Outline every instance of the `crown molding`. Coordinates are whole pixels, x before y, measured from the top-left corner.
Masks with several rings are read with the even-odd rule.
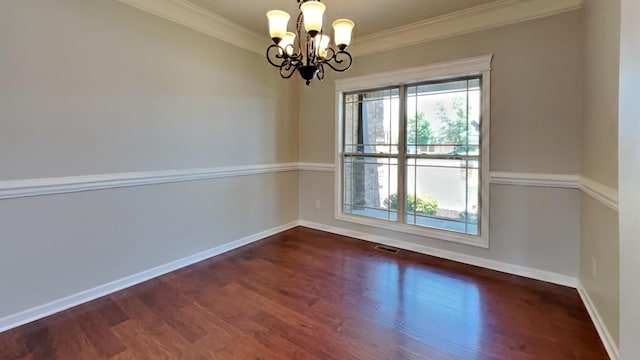
[[[582,8],[583,0],[498,0],[493,2],[436,17],[372,34],[356,38],[352,47],[352,52],[357,55],[364,55],[376,53],[434,40],[521,22],[544,17]]]
[[[584,0],[497,0],[489,3],[372,34],[355,38],[350,52],[357,55],[366,55],[458,35],[549,16],[581,8]],[[237,24],[232,21],[196,5],[187,0],[117,0],[141,10],[180,24],[263,56],[269,42],[267,36],[255,32]]]
[[[141,10],[196,30],[210,36],[232,44],[247,50],[263,55],[269,43],[267,37],[250,30],[233,22],[232,21],[196,5],[186,0],[117,0],[121,2]]]

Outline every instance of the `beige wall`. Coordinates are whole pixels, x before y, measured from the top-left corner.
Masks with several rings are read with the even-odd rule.
[[[620,198],[620,277],[620,354],[622,360],[637,359],[640,352],[640,342],[637,337],[640,332],[640,282],[638,278],[640,274],[640,225],[639,219],[640,209],[640,104],[638,100],[640,96],[640,46],[639,38],[640,30],[640,3],[636,0],[621,0],[621,29],[620,84],[619,141],[619,160],[621,165],[619,170]]]
[[[114,1],[57,0],[51,1],[22,0],[1,2],[0,40],[3,50],[0,59],[0,116],[2,120],[0,135],[0,180],[147,170],[154,170],[297,161],[297,111],[289,105],[296,103],[297,90],[292,83],[282,80],[263,57]]]
[[[617,190],[618,182],[618,100],[619,46],[620,0],[586,0],[583,7],[585,36],[584,51],[585,74],[584,79],[584,106],[583,141],[581,169],[581,175]]]
[[[166,170],[297,161],[297,86],[280,79],[262,57],[115,1],[59,0],[0,1],[0,180],[65,176],[151,170]],[[28,198],[0,200],[0,318],[250,235],[296,220],[298,216],[297,172],[105,190]]]
[[[582,116],[583,40],[581,12],[571,12],[551,17],[440,40],[378,54],[356,57],[352,70],[300,90],[300,162],[333,162],[335,154],[334,78],[349,77],[494,53],[491,90],[491,169],[495,171],[571,174],[579,173]],[[483,249],[397,233],[387,232],[333,220],[334,174],[306,172],[300,174],[300,213],[302,219],[386,236],[504,262],[577,277],[579,256],[579,190],[492,185],[491,190],[490,249]],[[322,210],[314,210],[315,200],[321,200]]]
[[[584,108],[583,139],[581,163],[581,175],[613,189],[618,189],[618,94],[620,1],[586,0],[583,7],[585,40],[584,47],[585,70],[584,77]],[[618,213],[583,194],[581,204],[580,280],[615,342],[619,342],[619,248]],[[592,260],[596,261],[597,275],[594,279],[592,271]]]

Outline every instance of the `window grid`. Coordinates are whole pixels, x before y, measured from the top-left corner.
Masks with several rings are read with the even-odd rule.
[[[478,139],[476,144],[471,140],[470,119],[470,110],[472,105],[470,99],[471,82],[475,84],[474,89],[478,94],[477,106],[481,106],[480,94],[481,84],[481,76],[475,76],[420,83],[416,85],[407,85],[383,89],[376,89],[343,94],[345,116],[347,120],[347,108],[351,107],[351,121],[343,122],[343,183],[342,210],[346,213],[368,217],[373,217],[406,224],[456,232],[480,237],[481,196],[480,169],[481,160],[479,128],[481,109],[478,108],[478,117],[476,127]],[[419,116],[418,101],[421,93],[418,89],[436,85],[443,89],[422,93],[430,95],[454,94],[464,92],[464,135],[463,142],[446,142],[438,141],[420,142],[418,138],[419,130]],[[418,185],[419,179],[418,172],[422,169],[460,169],[459,175],[464,179],[464,207],[457,219],[445,216],[433,210],[433,202],[427,201],[426,206],[419,192]],[[352,165],[350,171],[354,175],[354,159],[365,157],[375,160],[375,167],[387,166],[385,201],[377,198],[377,206],[370,206],[366,201],[361,210],[387,210],[386,218],[369,214],[364,211],[353,211],[357,201],[353,188],[354,176],[349,177],[348,165]],[[402,99],[397,107],[399,118],[397,130],[392,126],[384,130],[384,141],[354,141],[354,133],[361,137],[364,131],[365,121],[362,117],[364,104],[372,104],[379,100],[387,101],[392,98]],[[470,213],[470,174],[475,173],[476,180],[474,196],[478,199],[475,205],[475,213]],[[457,161],[458,165],[429,165],[419,164],[420,160],[447,161]],[[390,167],[392,160],[396,161],[397,185],[393,187]],[[436,223],[461,223],[464,228],[458,229]],[[446,154],[435,153],[436,147],[440,150],[449,148],[454,150]],[[355,104],[358,108],[360,117],[354,122]],[[410,125],[412,125],[414,142],[409,142]],[[374,121],[373,132],[378,133],[379,121]],[[413,173],[413,188],[409,189],[410,172]],[[470,229],[471,220],[475,215],[474,229]],[[398,139],[394,143],[393,130],[396,130]],[[456,83],[465,83],[464,88],[455,87]],[[387,148],[386,152],[375,152],[381,148]],[[415,102],[411,112],[409,110],[411,101]],[[414,119],[412,124],[408,124],[411,114]],[[426,153],[421,153],[421,148],[426,148]],[[349,123],[352,130],[347,134]],[[394,106],[388,106],[391,112]]]

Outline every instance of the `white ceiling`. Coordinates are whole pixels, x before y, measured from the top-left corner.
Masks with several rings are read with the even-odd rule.
[[[363,36],[404,25],[439,16],[495,1],[496,0],[347,0],[321,0],[327,7],[325,18],[325,26],[329,26],[332,21],[339,18],[347,18],[355,20],[354,37]],[[293,17],[288,26],[293,31],[294,22],[298,12],[298,4],[295,0],[189,0],[194,4],[230,20],[244,27],[261,34],[267,34],[267,23],[266,12],[275,9],[286,11]]]

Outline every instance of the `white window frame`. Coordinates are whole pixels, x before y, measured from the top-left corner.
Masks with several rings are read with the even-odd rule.
[[[431,238],[455,242],[485,248],[489,248],[490,152],[490,82],[491,62],[493,54],[417,67],[336,80],[336,113],[335,190],[335,219],[342,221]],[[364,217],[343,212],[343,176],[342,172],[343,166],[343,93],[394,86],[409,85],[428,81],[452,79],[456,77],[481,75],[481,125],[480,132],[481,146],[480,181],[481,185],[480,236],[453,232],[392,221]]]

